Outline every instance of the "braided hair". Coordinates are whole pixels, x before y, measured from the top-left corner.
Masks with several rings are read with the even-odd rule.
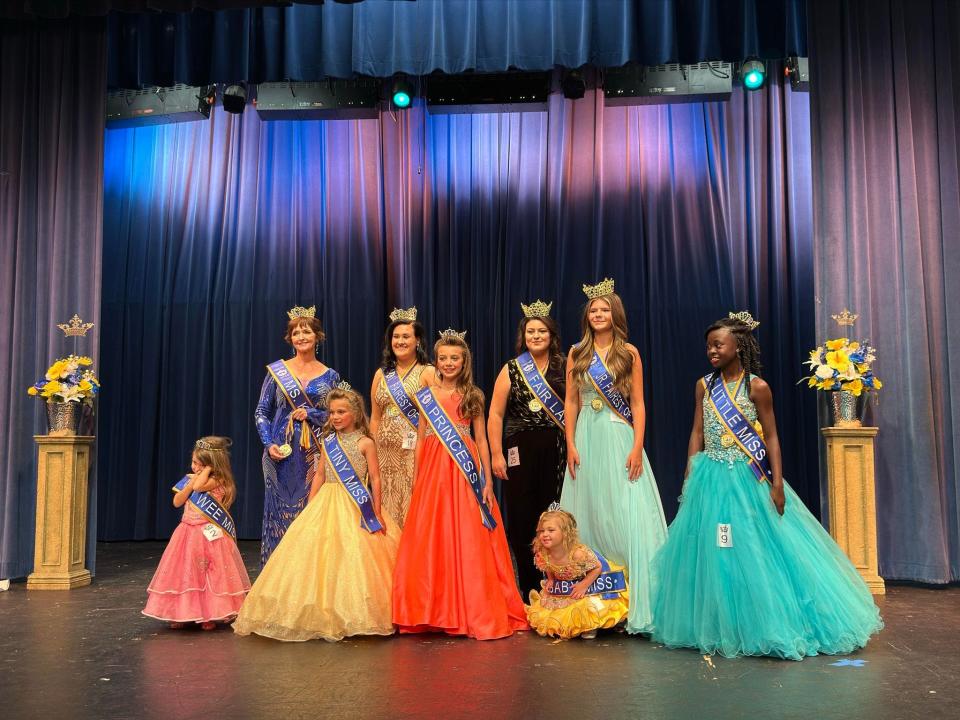
[[[750,389],[751,375],[760,375],[762,368],[760,361],[760,346],[747,323],[737,318],[728,317],[717,320],[708,327],[705,333],[705,339],[709,337],[710,333],[719,329],[726,329],[734,336],[737,346],[737,352],[741,365],[746,376],[747,390],[749,396]],[[709,392],[722,373],[719,368],[712,373],[708,387]]]

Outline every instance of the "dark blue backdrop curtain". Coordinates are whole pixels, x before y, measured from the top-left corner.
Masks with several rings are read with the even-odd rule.
[[[583,284],[612,275],[627,305],[633,339],[644,358],[649,420],[647,446],[669,515],[675,513],[692,414],[694,382],[706,369],[702,332],[708,323],[731,310],[749,309],[762,321],[759,333],[777,406],[788,477],[816,511],[819,492],[814,396],[794,385],[813,337],[811,200],[808,99],[776,84],[754,95],[735,91],[731,102],[608,109],[597,91],[576,102],[552,95],[546,113],[429,116],[422,108],[362,121],[262,122],[250,107],[242,117],[215,111],[210,122],[108,131],[105,152],[104,298],[103,377],[105,386],[124,388],[102,404],[100,538],[165,538],[177,522],[168,487],[184,472],[193,439],[211,431],[232,436],[239,497],[236,514],[242,537],[258,537],[262,501],[261,450],[251,417],[266,362],[289,352],[281,338],[287,307],[316,303],[329,336],[320,356],[360,389],[368,389],[390,307],[416,304],[431,335],[448,326],[467,330],[476,356],[477,379],[488,392],[499,366],[510,357],[521,300],[552,299],[566,346],[578,339]]]
[[[452,73],[467,71],[548,70],[556,66],[619,66],[631,60],[652,65],[670,62],[699,62],[705,59],[739,60],[752,54],[773,59],[806,54],[806,0],[491,0],[418,0],[411,2],[368,0],[355,5],[329,4],[212,12],[111,14],[109,81],[112,88],[239,81],[317,80],[327,76],[346,77],[355,74],[386,76],[399,72],[422,76],[436,70]]]

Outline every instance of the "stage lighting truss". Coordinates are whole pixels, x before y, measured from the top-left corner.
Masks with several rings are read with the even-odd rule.
[[[224,111],[234,114],[242,114],[244,110],[247,100],[247,86],[243,83],[228,85],[223,91],[221,100]]]
[[[655,66],[632,64],[605,70],[603,76],[603,89],[606,105],[619,106],[716,101],[728,100],[732,91],[732,64],[727,62],[712,61],[693,64],[670,64]]]
[[[190,86],[180,84],[167,87],[151,87],[135,90],[120,90],[108,93],[106,107],[106,127],[111,128],[121,128],[196,121],[209,119],[216,93],[214,86]]]

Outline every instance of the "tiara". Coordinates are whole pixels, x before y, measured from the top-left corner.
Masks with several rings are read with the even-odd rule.
[[[296,306],[287,312],[289,319],[304,318],[314,318],[316,313],[316,308],[314,304],[311,307],[307,308],[300,306]]]
[[[728,313],[728,318],[737,320],[747,325],[751,331],[757,328],[760,323],[754,319],[750,313],[745,311],[734,313],[732,312]]]
[[[550,503],[547,510],[549,512],[554,512],[558,511],[562,509],[560,503],[556,501]]]
[[[391,322],[403,321],[406,322],[415,322],[417,318],[417,309],[415,306],[408,309],[394,308],[392,312],[390,313],[389,318]]]
[[[335,387],[340,390],[347,391],[353,391],[352,386],[348,382],[344,380],[340,380],[340,381],[336,383]]]
[[[860,315],[852,313],[846,307],[842,313],[831,315],[832,319],[840,326],[852,326]]]
[[[68,323],[58,324],[57,327],[63,331],[65,336],[84,337],[88,331],[94,327],[94,323],[84,323],[76,313]]]
[[[548,317],[552,306],[553,302],[545,303],[539,299],[537,301],[528,306],[522,303],[521,306],[523,313],[526,318],[539,318]]]
[[[614,280],[606,277],[603,281],[593,286],[583,284],[582,288],[588,299],[594,299],[613,294],[614,290]]]
[[[449,339],[455,337],[460,340],[464,342],[467,331],[458,332],[451,328],[449,328],[439,333],[440,339]]]
[[[196,441],[195,446],[196,449],[211,451],[219,451],[217,450],[225,451],[233,444],[229,437],[223,447],[216,446],[201,438]]]

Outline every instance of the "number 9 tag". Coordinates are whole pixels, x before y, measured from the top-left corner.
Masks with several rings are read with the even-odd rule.
[[[718,523],[717,528],[717,547],[722,548],[733,548],[732,531],[732,526],[728,523]]]

